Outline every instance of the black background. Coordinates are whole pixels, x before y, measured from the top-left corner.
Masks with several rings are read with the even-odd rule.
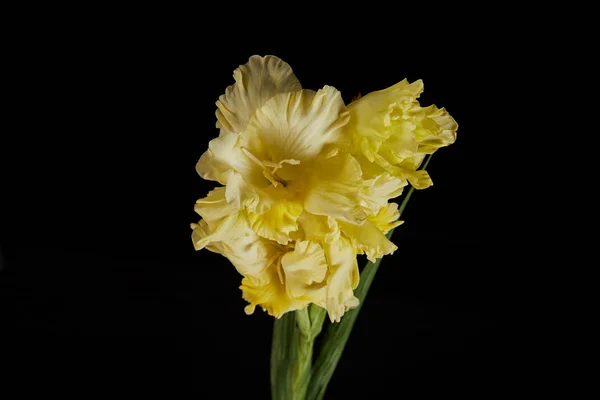
[[[260,399],[269,397],[269,359],[272,318],[259,311],[251,316],[244,315],[239,276],[224,258],[207,251],[195,252],[191,244],[189,223],[198,221],[192,205],[215,185],[196,176],[195,163],[217,132],[215,125],[215,101],[233,81],[232,71],[254,54],[275,54],[290,64],[304,88],[317,89],[326,84],[338,87],[347,102],[356,94],[386,88],[404,78],[425,80],[421,104],[446,107],[459,124],[457,143],[434,154],[429,170],[435,186],[415,193],[393,238],[400,250],[383,261],[328,391],[327,399],[368,393],[376,398],[402,397],[404,393],[482,395],[508,390],[518,379],[508,366],[501,315],[509,297],[497,229],[503,224],[495,202],[498,186],[494,147],[503,128],[496,113],[504,106],[499,96],[512,86],[509,76],[518,62],[509,54],[504,39],[484,29],[485,21],[462,34],[443,28],[433,31],[396,25],[384,31],[375,19],[369,27],[350,20],[340,29],[317,19],[306,26],[291,24],[242,26],[227,20],[219,30],[208,26],[213,14],[194,21],[130,18],[49,22],[41,28],[17,31],[10,79],[17,89],[7,110],[15,120],[2,147],[3,179],[0,239],[2,266],[0,285],[3,343],[0,359],[9,374],[3,377],[21,392],[42,391],[83,395],[100,392],[133,395],[167,393],[176,398],[210,398],[242,395]],[[272,32],[289,32],[302,27],[313,35],[268,35]]]

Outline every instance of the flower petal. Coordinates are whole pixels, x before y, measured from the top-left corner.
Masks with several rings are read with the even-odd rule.
[[[210,141],[208,150],[202,155],[196,166],[197,173],[204,179],[217,181],[225,186],[228,182],[229,172],[233,170],[249,178],[256,177],[261,173],[256,171],[256,166],[244,153],[242,139],[239,134],[223,132],[218,137]]]
[[[402,193],[403,188],[406,184],[403,180],[386,172],[384,172],[379,175],[363,181],[363,186],[360,192],[361,204],[369,215],[377,214],[381,208],[387,205],[389,199],[398,197]]]
[[[326,216],[317,215],[304,211],[300,216],[298,220],[300,228],[300,238],[302,239],[320,243],[329,243],[340,238],[339,237],[340,233],[338,225],[334,218]]]
[[[328,270],[324,250],[319,244],[309,241],[296,241],[294,250],[286,253],[281,260],[282,267],[285,277],[286,290],[291,297],[298,298],[312,295],[311,302],[318,301],[314,297],[315,291],[319,292],[322,297],[325,293],[321,290],[325,284],[318,285],[324,280]]]
[[[268,265],[268,261],[276,258],[282,251],[281,247],[276,243],[260,237],[251,230],[247,222],[243,216],[238,215],[234,226],[227,230],[221,229],[219,225],[216,232],[211,229],[206,221],[202,220],[197,224],[192,224],[192,240],[197,250],[203,247],[211,251],[222,255],[229,259],[239,273],[244,276],[259,276]]]
[[[253,230],[259,235],[265,238],[273,240],[281,244],[286,244],[291,240],[290,233],[298,230],[298,225],[297,220],[303,210],[302,204],[294,199],[290,199],[284,188],[271,186],[265,189],[258,191],[259,195],[258,199],[253,206],[249,206],[247,211],[248,219]]]
[[[311,300],[301,298],[297,299],[289,296],[286,290],[285,285],[281,278],[280,264],[279,260],[274,260],[259,276],[247,276],[243,278],[240,288],[244,299],[250,303],[245,309],[246,314],[252,314],[256,306],[260,306],[270,315],[279,318],[285,313],[291,311],[303,308],[309,304]]]
[[[219,242],[227,240],[232,240],[241,236],[244,229],[244,224],[242,220],[243,216],[239,212],[216,221],[212,221],[210,225],[206,220],[201,220],[201,224],[192,224],[193,233],[192,238],[195,250],[200,250],[214,242]]]
[[[339,223],[342,232],[350,239],[353,246],[361,253],[365,254],[368,260],[375,262],[377,258],[380,258],[387,254],[392,254],[398,247],[387,238],[376,225],[369,221],[367,221],[361,226],[341,221]]]
[[[327,159],[321,160],[317,163],[311,180],[307,187],[306,197],[304,203],[304,208],[312,214],[328,216],[358,224],[365,220],[366,214],[360,205],[360,197],[359,192],[362,186],[362,173],[358,161],[353,157],[347,154],[341,154]]]
[[[393,165],[383,157],[378,154],[375,157],[375,162],[382,167],[392,175],[408,181],[416,189],[424,189],[434,185],[427,171],[423,170],[417,170],[417,171],[401,166]]]
[[[440,109],[433,105],[423,110],[426,117],[419,128],[415,132],[417,137],[420,141],[418,151],[420,153],[431,154],[438,149],[449,145],[455,142],[458,125],[455,121],[444,108]]]
[[[239,212],[239,208],[232,204],[227,202],[225,194],[226,192],[226,187],[218,187],[208,193],[207,197],[197,200],[194,209],[199,215],[210,224]]]
[[[369,162],[378,164],[390,174],[410,184],[416,189],[423,189],[432,185],[431,179],[426,171],[416,171],[423,160],[425,154],[431,154],[439,148],[453,143],[456,138],[457,124],[444,109],[438,109],[435,105],[423,108],[417,100],[423,89],[423,83],[419,80],[411,84],[404,80],[387,89],[370,93],[347,106],[352,118],[346,127],[346,132],[354,138],[354,153],[361,153]]]
[[[368,217],[368,221],[374,224],[383,234],[387,234],[391,230],[405,222],[399,220],[400,215],[398,209],[398,204],[394,203],[388,203],[386,206],[381,208],[377,215]]]
[[[326,144],[334,142],[340,138],[341,132],[340,128],[348,122],[349,117],[339,91],[332,87],[326,86],[317,92],[310,90],[304,90],[280,94],[267,101],[255,114],[249,123],[244,135],[248,135],[248,141],[259,140],[263,145],[268,157],[275,162],[287,159],[298,160],[303,163],[307,160],[315,158],[322,150]]]
[[[327,282],[326,306],[331,322],[339,322],[343,314],[348,310],[359,305],[359,300],[354,295],[353,290],[358,286],[359,278],[359,273],[355,250],[347,238],[340,237],[340,239],[324,246],[325,253],[328,261],[330,271],[330,275]]]
[[[227,88],[225,94],[220,97],[216,104],[218,108],[216,114],[220,128],[233,133],[240,133],[244,131],[253,114],[268,100],[278,94],[293,91],[300,90],[301,86],[289,65],[282,60],[274,56],[259,57],[255,55],[250,58],[247,64],[241,66],[234,71],[233,75],[235,83]]]
[[[348,110],[351,117],[346,129],[352,134],[357,151],[362,152],[372,163],[380,147],[391,135],[393,127],[392,115],[396,107],[413,102],[419,96],[423,89],[422,81],[418,80],[410,84],[406,79],[386,89],[369,93],[348,105]]]

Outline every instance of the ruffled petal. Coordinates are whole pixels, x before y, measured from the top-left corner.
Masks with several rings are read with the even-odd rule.
[[[211,225],[211,223],[215,222],[239,212],[239,208],[234,205],[234,204],[227,202],[225,194],[226,192],[226,187],[217,187],[208,193],[207,197],[197,200],[194,209],[197,214],[198,214]]]
[[[308,184],[304,207],[307,211],[313,214],[333,217],[342,220],[358,224],[365,220],[367,215],[360,205],[360,190],[362,186],[362,173],[358,161],[349,154],[341,154],[333,157],[321,160],[316,164],[315,171],[311,175],[311,180]]]
[[[413,170],[404,166],[399,166],[393,165],[383,157],[378,154],[375,157],[375,162],[378,164],[392,175],[401,179],[406,180],[416,189],[424,189],[434,185],[427,171],[423,170]]]
[[[298,230],[298,219],[303,210],[302,204],[294,199],[289,197],[284,188],[272,186],[259,191],[258,199],[255,203],[247,208],[248,219],[253,230],[259,235],[265,238],[273,240],[281,244],[286,244],[291,240],[290,234]]]
[[[201,227],[197,224],[192,224],[192,228],[194,231],[192,237],[194,248],[199,251],[211,243],[229,240],[239,237],[243,235],[244,227],[243,217],[240,212],[233,214],[219,220],[213,221],[209,224],[208,221],[202,220],[201,222],[203,223]],[[200,227],[198,231],[195,230]]]
[[[371,93],[350,104],[347,108],[352,118],[346,127],[346,132],[354,138],[354,152],[362,154],[369,162],[379,165],[391,175],[411,184],[415,189],[423,189],[432,185],[431,179],[426,171],[416,171],[423,160],[425,154],[431,154],[441,147],[449,145],[455,141],[458,125],[446,111],[433,106],[422,108],[417,100],[423,89],[423,83],[419,80],[413,83],[404,80],[387,89]]]
[[[397,246],[388,239],[376,225],[369,221],[360,226],[341,221],[339,223],[342,232],[350,239],[352,244],[361,254],[365,254],[368,260],[375,262],[377,258],[381,258],[385,255],[390,254],[397,250]]]
[[[377,215],[368,217],[368,221],[375,225],[380,231],[386,234],[392,229],[400,225],[404,222],[399,220],[400,215],[398,209],[398,204],[394,203],[390,203],[381,208]]]
[[[201,157],[196,166],[197,173],[204,179],[216,181],[224,185],[228,184],[228,179],[231,170],[243,175],[248,179],[260,179],[260,171],[257,171],[256,165],[245,154],[242,149],[243,145],[241,135],[234,133],[222,132],[219,136],[209,142],[209,148]]]
[[[404,186],[406,185],[405,181],[386,172],[383,173],[370,179],[364,180],[360,193],[361,204],[367,213],[367,214],[372,215],[377,214],[381,208],[387,205],[389,199],[398,197],[403,191]]]
[[[423,110],[425,117],[415,133],[419,143],[418,153],[431,154],[438,149],[449,145],[455,142],[458,125],[455,121],[444,108],[440,109],[433,105]]]
[[[244,135],[248,135],[248,141],[259,140],[264,147],[267,157],[274,162],[289,159],[298,160],[303,163],[318,156],[326,144],[334,142],[340,138],[341,132],[340,128],[348,122],[349,117],[339,91],[332,87],[326,86],[317,92],[310,90],[304,90],[280,94],[267,101],[255,114],[249,123]]]
[[[330,274],[327,280],[326,306],[331,322],[339,322],[344,313],[350,309],[358,306],[359,300],[354,295],[353,290],[358,286],[359,280],[359,273],[355,250],[347,238],[340,237],[340,239],[324,246],[325,253],[328,261]]]
[[[270,315],[279,318],[285,313],[303,308],[310,304],[310,299],[302,298],[295,298],[288,295],[281,269],[281,259],[271,261],[267,268],[258,276],[247,276],[243,278],[240,288],[242,291],[242,297],[250,303],[245,309],[246,314],[252,314],[256,306],[260,306],[264,310]]]
[[[406,79],[386,89],[369,93],[348,105],[348,110],[351,117],[346,129],[352,134],[357,152],[361,152],[369,161],[373,162],[381,146],[390,136],[394,129],[393,113],[395,108],[412,102],[419,96],[423,89],[423,84],[421,79],[409,84]]]
[[[207,221],[203,220],[196,224],[192,224],[192,240],[197,251],[203,247],[211,251],[222,255],[229,259],[239,273],[244,276],[259,276],[268,265],[268,260],[272,260],[283,251],[280,246],[255,234],[249,226],[243,215],[237,215],[233,226],[224,227],[230,229],[223,229],[223,225],[216,225],[217,230],[212,230],[208,225]]]
[[[297,241],[294,250],[286,253],[281,260],[282,267],[284,274],[287,293],[292,297],[299,298],[303,297],[312,302],[322,301],[321,297],[324,297],[324,280],[328,270],[324,250],[319,244],[309,241]]]
[[[253,114],[268,100],[278,94],[302,89],[301,85],[288,64],[275,56],[260,57],[255,55],[250,58],[248,63],[237,68],[233,74],[236,83],[227,88],[225,94],[220,97],[216,104],[218,108],[216,114],[220,128],[233,133],[240,133],[244,131]]]
[[[317,215],[304,211],[298,219],[300,230],[298,238],[300,240],[308,240],[320,243],[331,243],[331,242],[339,239],[340,231],[337,223],[334,218],[327,216]]]

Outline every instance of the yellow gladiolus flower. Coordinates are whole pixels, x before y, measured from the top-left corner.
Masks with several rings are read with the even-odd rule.
[[[445,109],[439,109],[434,105],[422,108],[417,100],[423,89],[423,82],[419,80],[409,84],[406,79],[389,88],[370,93],[351,103],[348,107],[351,118],[346,128],[353,139],[354,152],[363,156],[360,160],[362,166],[371,163],[393,176],[401,179],[405,185],[407,180],[416,189],[422,189],[430,186],[432,182],[426,171],[416,171],[426,155],[434,153],[437,149],[451,144],[455,141],[458,125]],[[372,169],[377,167],[367,166]]]
[[[402,82],[390,89],[366,96],[346,107],[338,90],[328,85],[317,91],[303,89],[288,64],[276,57],[254,57],[234,71],[234,82],[217,101],[217,127],[220,132],[197,163],[196,170],[205,179],[217,181],[222,184],[196,203],[195,210],[202,218],[198,224],[192,224],[192,239],[196,250],[206,248],[227,257],[243,277],[241,287],[243,298],[249,302],[245,312],[252,313],[257,305],[277,318],[288,312],[314,304],[327,309],[331,321],[339,321],[347,310],[359,304],[353,292],[360,280],[356,254],[365,254],[372,261],[398,249],[384,234],[399,224],[397,204],[387,202],[398,196],[408,182],[421,188],[426,178],[416,171],[421,156],[449,143],[455,129],[446,113],[433,108],[421,109],[415,101],[419,88]]]

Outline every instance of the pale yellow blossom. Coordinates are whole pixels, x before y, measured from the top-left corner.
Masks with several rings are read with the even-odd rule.
[[[387,90],[368,95],[346,107],[338,90],[328,85],[317,91],[302,89],[290,66],[276,57],[252,56],[248,63],[233,71],[235,81],[218,100],[216,113],[219,136],[212,140],[195,167],[203,178],[222,184],[197,202],[195,209],[202,219],[192,226],[192,240],[197,251],[204,248],[227,257],[242,276],[242,296],[249,303],[245,312],[252,313],[257,306],[276,317],[311,304],[326,308],[332,321],[339,321],[345,312],[359,303],[353,292],[360,281],[356,254],[365,254],[372,261],[398,249],[384,234],[400,224],[397,204],[388,201],[398,196],[409,182],[419,189],[431,183],[425,171],[416,171],[424,156],[453,141],[455,127],[447,113],[434,107],[421,109],[415,101],[420,91],[419,84],[409,85],[404,81]]]

